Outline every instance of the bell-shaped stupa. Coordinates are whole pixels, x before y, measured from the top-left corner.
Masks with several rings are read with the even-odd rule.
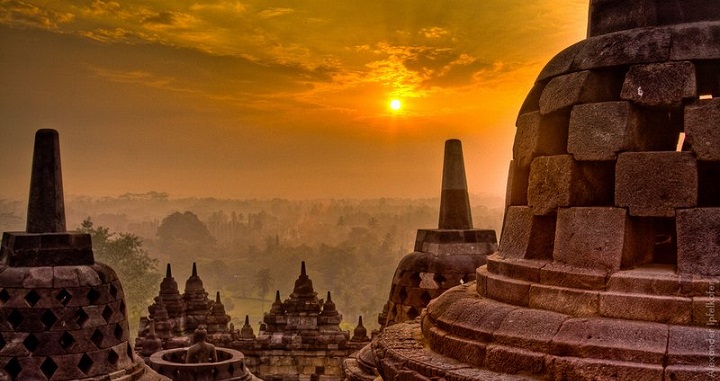
[[[58,132],[45,129],[36,132],[26,232],[4,232],[0,254],[0,379],[25,380],[167,380],[147,367],[142,358],[136,356],[129,341],[129,328],[122,286],[113,269],[106,265],[95,261],[89,234],[66,231]]]
[[[414,250],[400,260],[393,277],[389,298],[377,320],[381,327],[417,318],[430,301],[452,287],[475,280],[475,269],[486,263],[486,257],[498,249],[495,230],[475,229],[473,227],[461,140],[452,139],[445,142],[442,184],[438,229],[418,229]]]
[[[524,380],[720,380],[717,352],[720,269],[720,93],[720,7],[716,0],[591,0],[590,4],[588,38],[557,54],[542,71],[520,110],[509,174],[506,215],[498,252],[477,270],[477,282],[451,289],[429,303],[420,320],[387,327],[372,346],[383,379]]]

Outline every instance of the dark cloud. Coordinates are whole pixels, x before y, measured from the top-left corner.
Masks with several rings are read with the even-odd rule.
[[[142,20],[143,24],[155,24],[166,25],[170,26],[175,24],[175,19],[176,17],[174,13],[165,11],[166,12],[160,12],[155,15],[147,17]]]
[[[31,3],[19,0],[7,0],[0,3],[0,21],[3,25],[26,26],[53,29],[57,29],[60,24],[69,22],[74,18],[73,14],[64,12],[58,12],[41,8]]]

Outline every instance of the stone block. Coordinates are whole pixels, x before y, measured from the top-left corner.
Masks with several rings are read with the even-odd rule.
[[[539,374],[545,370],[545,354],[514,347],[508,347],[500,345],[490,345],[487,349],[486,367],[491,370],[507,374],[513,374],[521,372]]]
[[[425,322],[423,320],[423,334],[429,345],[432,349],[441,353],[442,343],[445,337],[449,333],[437,327],[431,327],[426,331],[424,326]]]
[[[417,252],[428,253],[438,255],[449,255],[454,256],[460,254],[488,254],[497,250],[496,244],[497,240],[496,235],[494,230],[484,229],[418,229],[414,249]],[[426,261],[430,262],[426,267],[437,272],[443,272],[448,271],[445,269],[431,267],[442,264],[444,261],[432,260],[436,258],[432,256],[423,257],[415,254],[417,261]],[[405,264],[405,257],[400,265],[405,269],[414,269],[422,267],[411,263]]]
[[[628,152],[620,154],[616,165],[615,192],[615,205],[621,207],[628,207],[631,216],[657,217],[674,217],[676,208],[691,208],[697,205],[698,191],[698,174],[696,161],[692,153],[682,152]]]
[[[524,114],[534,112],[539,110],[539,100],[545,85],[545,83],[541,82],[536,82],[530,90],[523,103],[520,109],[518,114],[518,118]],[[517,119],[516,122],[517,125]]]
[[[590,2],[588,28],[588,36],[596,36],[625,30],[657,25],[657,6],[653,0],[636,0],[631,2],[611,0],[595,0]]]
[[[538,259],[551,258],[554,243],[555,229],[555,216],[535,216],[533,212],[532,208],[524,206],[512,206],[507,209],[504,222],[504,229],[499,246],[499,253],[502,258],[533,259]]]
[[[77,266],[76,268],[77,270],[78,280],[81,285],[86,286],[99,286],[103,284],[99,277],[97,273],[92,267],[88,266]]]
[[[494,333],[495,342],[505,345],[544,353],[550,350],[550,344],[553,338],[567,318],[567,315],[549,311],[526,308],[521,308],[509,312],[503,320],[500,326]]]
[[[553,311],[574,316],[595,316],[599,315],[599,292],[595,291],[571,289],[567,288],[534,284],[530,286],[529,307],[534,308]]]
[[[697,97],[695,66],[689,61],[671,62],[638,65],[632,66],[626,75],[621,94],[621,98],[646,107],[667,107],[678,108],[682,107],[683,100]]]
[[[667,355],[667,365],[691,365],[702,366],[708,363],[709,350],[720,338],[720,330],[702,327],[670,326]]]
[[[480,266],[476,271],[476,278],[475,282],[477,294],[481,296],[487,296],[487,277],[489,273],[486,266]]]
[[[720,370],[717,364],[718,361],[716,357],[712,357],[713,361],[701,366],[673,365],[667,366],[665,369],[665,380],[682,381],[715,381],[720,375]],[[713,363],[712,367],[708,366]]]
[[[441,297],[431,300],[428,306],[428,313],[433,320],[438,319],[449,308],[454,304],[457,300],[467,298],[468,294],[464,287],[455,287],[445,292]]]
[[[552,345],[551,354],[559,356],[588,358],[601,360],[622,361],[651,364],[662,364],[665,358],[668,336],[668,330],[667,325],[656,323],[629,321],[601,318],[572,318],[565,321],[555,336]]]
[[[35,356],[47,356],[67,353],[59,343],[62,333],[63,332],[43,332],[41,333],[36,333],[34,334],[38,341],[39,342],[32,355]]]
[[[77,266],[57,266],[53,268],[53,287],[57,288],[70,287],[77,287],[82,285],[79,282],[77,270]]]
[[[670,53],[670,59],[674,61],[687,60],[712,59],[716,59],[720,58],[720,23],[704,23],[700,24],[676,25],[671,28],[672,46]]]
[[[491,257],[488,257],[488,268],[491,272],[511,278],[539,283],[540,279],[540,269],[549,263],[546,261],[536,260],[514,259],[509,258],[503,259],[497,254]]]
[[[46,357],[40,356],[37,357],[31,356],[23,358],[19,358],[17,359],[19,363],[22,370],[17,376],[17,380],[45,380],[47,379],[41,369],[41,366],[45,358]]]
[[[114,270],[109,266],[103,263],[99,262],[95,262],[95,264],[91,266],[96,272],[101,280],[101,281],[105,283],[114,281],[118,280],[117,276]]]
[[[492,342],[494,334],[501,325],[507,315],[512,311],[518,309],[518,307],[500,303],[486,299],[477,299],[470,304],[449,329],[453,334],[470,340],[484,342]]]
[[[636,0],[632,1],[618,0],[593,0],[590,5],[589,30],[588,36],[592,36],[629,29],[686,23],[692,23],[720,19],[720,11],[713,2],[708,2],[700,0]]]
[[[685,141],[696,155],[698,160],[711,161],[720,161],[720,132],[717,127],[720,123],[720,98],[705,100],[700,100],[696,103],[686,106],[684,115],[685,123]]]
[[[35,234],[36,233],[5,232],[0,257],[4,258],[8,266],[17,267],[52,266],[93,265],[94,259],[89,234],[68,232]]]
[[[16,332],[11,331],[7,332],[2,332],[2,337],[5,343],[5,345],[2,350],[2,356],[25,357],[32,355],[25,346],[23,342],[27,337],[29,333],[20,332]]]
[[[541,283],[544,284],[562,287],[596,290],[605,290],[608,274],[607,270],[601,269],[576,267],[561,263],[552,263],[543,267],[540,271]]]
[[[690,324],[692,320],[692,300],[689,298],[666,296],[660,296],[606,292],[600,295],[600,314],[603,316],[624,319],[641,320],[674,324]]]
[[[554,357],[552,360],[552,380],[561,381],[567,380],[580,381],[609,380],[655,381],[663,381],[663,365],[589,359],[585,359],[572,357]]]
[[[575,105],[585,103],[599,102],[613,100],[617,98],[617,86],[613,80],[605,73],[585,70],[578,72],[562,75],[552,78],[545,87],[539,101],[541,115],[545,115],[562,110],[568,110]]]
[[[469,299],[462,299],[458,300],[446,309],[436,320],[437,327],[447,331],[451,330],[453,325],[464,312],[466,308],[468,308],[470,301]]]
[[[684,275],[684,279],[690,278],[689,285],[687,285],[690,289],[689,294],[693,296],[699,296],[706,297],[715,296],[720,294],[720,285],[719,281],[717,277],[697,275]]]
[[[558,213],[557,227],[553,255],[555,261],[577,267],[602,269],[611,271],[619,270],[623,265],[632,264],[635,246],[633,243],[635,239],[626,210],[622,208],[604,207],[577,207],[573,208],[561,208]]]
[[[715,294],[719,291],[716,289],[706,297],[696,297],[692,298],[692,324],[696,326],[708,328],[715,328],[720,327],[719,320],[720,322],[720,294]]]
[[[677,229],[677,268],[679,273],[683,273],[714,276],[720,275],[720,208],[693,208],[691,209],[682,209],[677,211],[676,225]]]
[[[613,178],[611,165],[604,165],[598,162],[576,162],[571,155],[537,157],[531,164],[528,192],[528,205],[533,208],[534,215],[554,215],[559,207],[578,206],[605,205],[611,204]]]
[[[583,70],[604,67],[641,63],[666,61],[670,54],[671,36],[669,29],[663,28],[640,28],[596,37],[587,39],[585,44],[575,57],[574,66],[578,69]]]
[[[462,362],[462,363],[469,364],[476,366],[483,366],[486,355],[486,344],[453,335],[448,335],[443,338],[442,343],[439,347],[431,347],[436,351],[446,356],[453,358]]]
[[[640,146],[636,139],[639,135],[640,121],[640,115],[629,102],[603,102],[601,103],[592,103],[574,106],[571,112],[569,127],[567,147],[568,152],[572,154],[575,160],[585,161],[616,160],[618,152],[631,151]]]
[[[528,306],[529,292],[530,283],[528,282],[515,280],[510,278],[488,274],[486,281],[486,296],[498,301],[518,306]]]
[[[633,293],[649,295],[685,296],[690,294],[689,284],[689,279],[676,274],[674,267],[670,266],[658,266],[638,268],[616,272],[611,275],[608,282],[608,290],[612,292],[627,293]]]
[[[538,76],[537,81],[542,81],[546,79],[570,72],[573,68],[573,63],[577,54],[581,51],[587,40],[582,40],[566,48],[554,56],[544,67]]]
[[[52,288],[53,280],[53,267],[35,267],[27,269],[27,274],[24,280],[23,279],[22,287],[27,288]]]
[[[27,272],[24,268],[2,267],[0,270],[0,283],[3,287],[10,288],[10,287],[17,288],[22,288],[24,280],[27,276]]]
[[[563,154],[567,153],[568,125],[568,116],[556,114],[541,116],[540,111],[519,115],[517,122],[517,126],[513,148],[513,159],[519,168],[529,168],[533,158],[539,156],[546,156]]]

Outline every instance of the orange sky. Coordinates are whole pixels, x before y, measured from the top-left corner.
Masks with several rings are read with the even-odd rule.
[[[585,36],[588,0],[455,0],[433,1],[403,0],[242,0],[21,1],[0,0],[0,197],[27,197],[33,133],[37,128],[54,128],[60,131],[65,193],[111,197],[128,192],[164,191],[174,196],[205,196],[245,198],[422,197],[439,196],[444,139],[458,138],[463,141],[470,192],[503,195],[517,112],[538,71],[554,54]],[[390,110],[389,101],[396,98],[404,103],[399,111]]]

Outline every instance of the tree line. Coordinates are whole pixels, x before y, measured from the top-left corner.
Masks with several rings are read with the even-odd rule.
[[[287,299],[299,272],[301,261],[305,261],[315,289],[322,299],[328,290],[350,328],[361,314],[368,328],[376,327],[377,316],[387,298],[394,269],[401,258],[412,251],[417,228],[437,228],[439,199],[307,200],[234,200],[185,198],[175,200],[162,193],[153,192],[109,198],[70,197],[65,201],[69,225],[92,234],[96,258],[115,267],[124,285],[132,326],[157,294],[166,263],[172,263],[174,276],[182,292],[193,262],[198,262],[198,271],[210,296],[219,290],[228,312],[239,325],[247,313],[256,324],[268,309],[277,289]],[[502,200],[475,196],[471,200],[475,228],[495,229],[499,234],[503,209]],[[23,216],[17,216],[18,204],[0,199],[0,213],[7,225],[24,223]],[[4,226],[20,230],[24,227]]]

